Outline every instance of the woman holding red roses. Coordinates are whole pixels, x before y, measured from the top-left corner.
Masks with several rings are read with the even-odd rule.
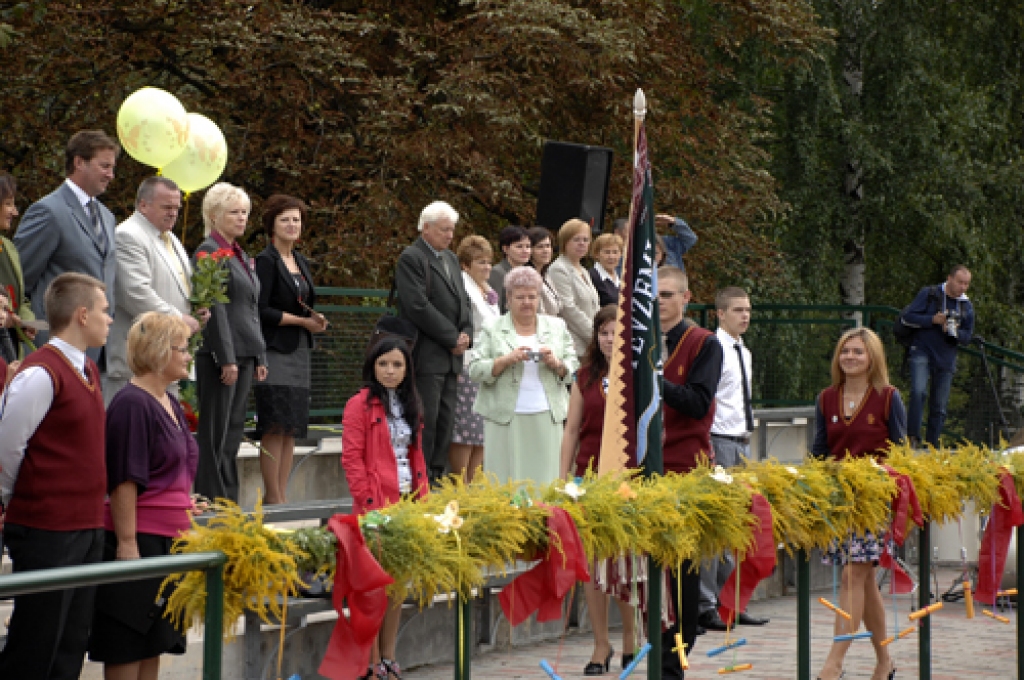
[[[264,380],[267,374],[264,342],[259,320],[259,283],[251,260],[237,241],[246,233],[251,202],[243,190],[227,183],[219,183],[207,190],[202,209],[207,238],[199,247],[193,260],[226,256],[226,302],[211,304],[209,321],[203,331],[203,341],[196,353],[195,362],[199,416],[198,440],[200,453],[194,491],[210,499],[223,498],[238,502],[239,480],[236,461],[243,434],[248,396],[253,379]]]

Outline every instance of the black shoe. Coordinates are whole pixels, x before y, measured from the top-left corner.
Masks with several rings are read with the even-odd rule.
[[[703,627],[708,630],[713,631],[718,631],[723,632],[728,630],[728,626],[726,624],[720,617],[717,611],[711,610],[700,615],[698,619],[698,625]]]
[[[624,670],[632,663],[635,658],[635,653],[627,653],[629,654],[624,653],[622,656],[622,669]]]
[[[697,636],[701,636],[707,634],[707,630],[702,626],[698,624],[696,627],[695,635]]]
[[[737,621],[739,625],[746,625],[759,626],[764,625],[770,622],[770,618],[758,618],[751,615],[744,611],[739,614]]]
[[[585,676],[599,676],[604,674],[610,670],[610,663],[614,655],[614,649],[612,648],[609,652],[607,657],[604,663],[596,662],[590,662],[585,666],[584,673]]]

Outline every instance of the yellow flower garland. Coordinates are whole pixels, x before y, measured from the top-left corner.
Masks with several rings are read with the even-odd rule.
[[[728,550],[747,551],[758,519],[749,512],[751,494],[761,492],[772,506],[774,538],[788,551],[821,549],[856,532],[886,530],[896,482],[870,458],[837,461],[808,459],[795,466],[769,459],[726,471],[702,466],[683,476],[671,473],[643,479],[636,470],[600,477],[591,472],[573,484],[562,479],[540,488],[529,482],[498,483],[492,476],[480,475],[469,486],[454,477],[421,501],[407,499],[360,519],[367,544],[384,570],[396,580],[388,594],[401,600],[411,596],[424,606],[438,593],[454,592],[465,598],[486,581],[486,571],[502,572],[516,559],[530,559],[561,546],[547,546],[547,507],[561,507],[573,518],[590,559],[614,558],[625,553],[650,555],[662,567],[674,567],[685,560],[695,561]],[[230,504],[216,506],[217,517],[175,542],[174,552],[222,551],[229,557],[225,573],[225,623],[231,625],[247,606],[269,622],[280,618],[279,597],[295,593],[301,584],[300,572],[334,572],[328,548],[333,537],[319,529],[280,533],[263,527],[260,506],[251,517]],[[1011,471],[1018,493],[1024,497],[1024,453],[1005,455],[967,444],[955,449],[933,449],[921,454],[894,444],[886,463],[912,479],[925,516],[941,522],[958,517],[969,500],[985,513],[998,499],[1001,468]],[[203,615],[205,600],[204,576],[197,573],[168,577],[177,587],[167,603],[170,617],[187,627]],[[455,531],[443,525],[456,507],[461,526]]]

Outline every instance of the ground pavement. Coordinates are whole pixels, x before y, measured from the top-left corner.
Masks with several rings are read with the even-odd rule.
[[[1011,621],[1009,626],[980,615],[981,607],[976,605],[977,617],[971,620],[966,619],[964,601],[944,604],[943,609],[932,615],[932,680],[958,680],[962,678],[1004,680],[1016,679],[1016,611],[1003,612]],[[763,627],[739,627],[739,636],[747,638],[747,644],[735,651],[735,663],[753,663],[753,670],[728,676],[743,680],[792,680],[797,677],[796,642],[796,597],[784,597],[752,603],[748,610],[754,615],[771,617],[771,623]],[[547,659],[563,679],[583,677],[583,670],[592,652],[592,636],[569,631],[561,641],[493,651],[474,658],[471,674],[477,680],[528,678],[535,680],[548,680],[539,666],[540,659]],[[696,651],[690,656],[691,668],[685,676],[689,679],[719,678],[718,669],[733,662],[733,651],[710,659],[704,652],[722,643],[725,634],[712,632],[698,638]],[[833,615],[817,602],[818,593],[814,593],[812,608],[812,676],[821,668],[831,642]],[[916,633],[889,646],[898,669],[896,677],[902,679],[918,678],[918,647]],[[858,641],[850,651],[845,668],[847,680],[869,679],[875,665],[870,641]],[[402,675],[407,680],[447,680],[454,677],[452,664],[410,669]],[[909,625],[906,616],[912,605],[910,596],[899,596],[897,600],[901,630]],[[956,572],[942,569],[939,573],[939,586],[943,592],[948,588]],[[887,624],[890,635],[893,618],[891,599],[887,596]],[[638,680],[646,679],[646,666],[642,665],[631,678]],[[617,678],[621,669],[618,652],[611,668]],[[613,644],[620,651],[621,637],[616,630],[612,636]]]

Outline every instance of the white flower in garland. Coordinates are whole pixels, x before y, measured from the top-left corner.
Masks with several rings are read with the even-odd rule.
[[[710,477],[719,482],[725,484],[731,484],[733,481],[733,477],[727,473],[723,467],[719,465],[720,466],[716,466]]]
[[[559,491],[569,496],[574,500],[577,500],[586,493],[585,489],[578,485],[573,481],[571,481],[566,483],[564,487]]]
[[[792,466],[786,466],[785,469],[791,474],[795,476],[800,477],[800,473],[798,469]]]
[[[438,531],[444,534],[448,534],[451,531],[460,529],[463,524],[463,518],[458,514],[459,510],[458,500],[452,500],[446,506],[444,512],[440,515],[432,515],[433,519],[438,523]]]

